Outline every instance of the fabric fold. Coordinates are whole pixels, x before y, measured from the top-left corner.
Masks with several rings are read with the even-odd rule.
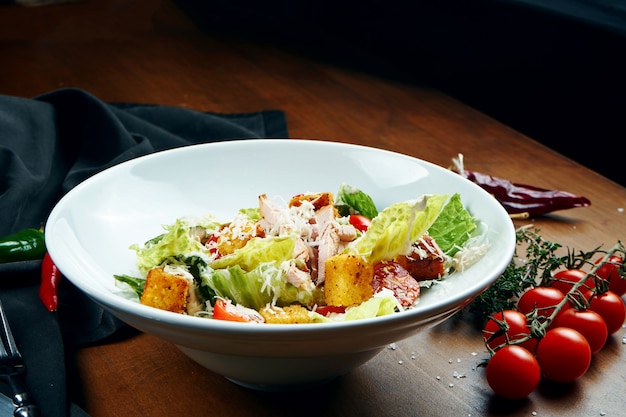
[[[51,210],[61,197],[78,184],[96,173],[122,162],[155,152],[194,144],[237,139],[272,138],[288,138],[286,116],[280,109],[238,114],[209,113],[170,106],[134,103],[106,103],[89,93],[79,89],[68,88],[50,92],[34,98],[24,98],[0,95],[0,238],[23,229],[43,226]],[[0,264],[0,294],[20,349],[27,363],[27,382],[44,416],[86,416],[82,409],[68,398],[66,365],[66,353],[82,346],[105,343],[127,326],[103,310],[65,279],[59,291],[60,305],[57,313],[48,313],[39,301],[40,261]]]

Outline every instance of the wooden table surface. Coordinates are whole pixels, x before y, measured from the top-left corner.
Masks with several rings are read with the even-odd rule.
[[[172,2],[163,0],[95,0],[33,8],[14,6],[0,6],[0,94],[30,97],[64,87],[83,88],[105,101],[164,104],[204,111],[231,113],[278,109],[286,112],[290,137],[319,139],[368,145],[404,153],[447,167],[456,154],[464,153],[467,168],[525,183],[583,194],[592,201],[592,207],[564,211],[542,218],[518,221],[518,225],[534,223],[546,238],[574,249],[589,250],[601,244],[609,247],[626,236],[626,189],[461,103],[430,88],[391,81],[292,54],[275,47],[213,36],[199,31]],[[265,393],[246,390],[196,365],[170,344],[144,334],[116,343],[82,349],[74,356],[82,390],[75,399],[91,416],[278,416],[309,415],[344,416],[624,416],[624,390],[626,386],[626,328],[611,337],[604,349],[594,356],[590,371],[576,383],[563,386],[544,384],[525,401],[505,402],[494,397],[478,364],[488,356],[479,333],[463,320],[456,317],[388,348],[362,367],[308,393]]]

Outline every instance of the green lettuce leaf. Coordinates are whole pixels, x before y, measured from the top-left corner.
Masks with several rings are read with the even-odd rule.
[[[204,246],[191,232],[193,228],[189,223],[182,219],[177,219],[175,223],[164,227],[166,232],[149,241],[142,247],[138,245],[133,245],[129,248],[136,251],[137,257],[137,266],[140,272],[145,275],[151,268],[161,265],[165,259],[182,254],[206,254],[206,250]],[[219,222],[207,223],[206,227],[219,227]]]
[[[464,244],[468,241],[472,234],[477,228],[476,221],[463,205],[459,194],[454,194],[442,210],[440,214],[428,230],[429,235],[435,240],[445,254],[452,256],[461,249]]]
[[[237,265],[223,269],[209,271],[204,278],[204,284],[210,287],[218,296],[229,299],[238,304],[258,310],[269,303],[284,306],[297,303],[307,306],[313,305],[321,300],[322,292],[314,284],[307,288],[296,287],[284,280],[284,270],[270,263],[260,265],[251,271],[247,272]]]
[[[368,229],[360,239],[346,249],[348,253],[362,256],[369,262],[373,264],[386,259],[391,259],[400,254],[407,253],[409,246],[425,233],[435,221],[447,199],[448,194],[439,194],[435,195],[426,195],[417,200],[396,203],[386,208],[375,217]]]
[[[342,184],[335,198],[335,205],[342,216],[346,216],[350,214],[361,214],[370,219],[374,218],[379,213],[372,198],[367,194],[355,187],[346,184]]]
[[[231,254],[218,259],[209,264],[209,270],[205,275],[203,284],[208,286],[219,296],[230,299],[234,302],[257,310],[269,303],[274,303],[281,306],[297,303],[305,305],[313,305],[321,299],[321,293],[312,282],[310,287],[304,288],[295,287],[285,279],[285,267],[291,259],[296,241],[296,236],[280,236],[282,237],[253,238],[243,247]]]
[[[383,292],[378,294],[357,306],[347,309],[345,316],[345,321],[377,317],[394,313],[398,304],[398,302],[391,291],[387,292]]]
[[[236,265],[248,272],[256,268],[261,264],[271,262],[278,266],[283,262],[291,259],[293,254],[296,240],[296,236],[282,236],[263,238],[256,237],[247,242],[245,246],[235,251],[231,254],[220,258],[210,263],[209,266],[214,269],[221,269],[231,267]]]
[[[260,213],[260,210],[257,206],[256,208],[252,208],[240,209],[238,212],[247,216],[251,222],[255,222],[261,219],[262,217]]]

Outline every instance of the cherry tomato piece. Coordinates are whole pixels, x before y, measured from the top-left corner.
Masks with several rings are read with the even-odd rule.
[[[609,282],[609,290],[621,297],[626,294],[626,279],[620,275],[620,268],[623,263],[623,259],[617,255],[611,255],[608,259],[606,263],[599,267],[595,274],[600,278]],[[595,262],[597,263],[601,263],[602,257]]]
[[[486,345],[493,350],[500,348],[507,344],[516,344],[527,349],[533,353],[538,343],[537,339],[532,338],[522,342],[517,342],[530,336],[530,329],[525,315],[518,311],[514,310],[505,310],[491,316],[483,328],[483,335]]]
[[[370,219],[363,215],[358,214],[354,214],[349,216],[349,223],[353,226],[358,230],[362,232],[365,232],[369,227],[371,223]]]
[[[517,305],[517,309],[523,314],[528,315],[536,310],[536,313],[538,317],[546,319],[552,315],[557,305],[566,297],[564,293],[556,288],[541,286],[537,286],[529,289],[522,294],[519,299]],[[567,300],[564,306],[557,315],[562,313],[563,310],[572,306]]]
[[[255,310],[241,306],[232,304],[232,302],[219,299],[214,303],[213,314],[214,319],[239,322],[255,322],[260,323],[264,322],[263,317]]]
[[[596,287],[592,276],[590,276],[585,280],[585,277],[587,273],[578,269],[567,269],[556,272],[553,276],[553,281],[550,282],[549,286],[558,289],[565,294],[568,294],[572,289],[574,285],[584,280],[586,282],[576,289],[588,302],[593,294],[593,289]]]
[[[610,335],[615,333],[621,329],[626,319],[626,306],[622,298],[610,290],[604,293],[594,295],[590,302],[589,309],[597,313],[602,316],[606,324],[608,333]]]
[[[320,305],[315,308],[315,312],[316,312],[324,316],[326,316],[333,313],[339,313],[337,314],[345,313],[347,307],[343,306],[342,306]]]
[[[565,327],[555,327],[547,332],[545,336],[539,342],[536,353],[536,358],[538,362],[542,373],[546,378],[556,382],[566,383],[575,381],[586,373],[591,363],[591,349],[585,337],[579,332],[573,329]]]
[[[534,391],[540,381],[541,375],[540,367],[538,362],[531,352],[524,348],[516,345],[508,345],[496,351],[489,361],[486,368],[486,378],[489,385],[496,394],[505,398],[512,399],[519,399],[524,398]]]
[[[608,330],[604,320],[599,314],[591,310],[581,310],[574,308],[569,308],[559,315],[554,324],[555,327],[567,327],[578,331],[586,338],[591,350],[591,353],[594,354],[600,351],[606,342],[608,335]]]

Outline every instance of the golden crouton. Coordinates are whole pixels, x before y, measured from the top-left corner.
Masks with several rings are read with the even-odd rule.
[[[236,250],[245,246],[249,240],[256,236],[261,237],[265,237],[265,232],[260,224],[248,222],[247,223],[239,224],[230,223],[221,229],[217,242],[217,246],[218,252],[222,255],[232,254]]]
[[[154,268],[149,271],[147,276],[145,285],[140,302],[145,305],[182,314],[186,311],[190,283],[186,278],[181,276],[164,272],[163,268]]]
[[[312,203],[315,210],[317,210],[322,207],[334,204],[334,198],[332,193],[328,192],[321,192],[323,193],[309,194],[300,194],[292,197],[289,203],[289,207],[299,207],[303,201],[308,201]]]
[[[312,323],[314,322],[309,310],[300,305],[292,305],[284,307],[272,306],[267,305],[259,310],[259,312],[264,318],[266,323],[277,324],[289,324]]]
[[[359,256],[344,254],[338,254],[328,259],[325,264],[325,276],[324,293],[326,304],[334,306],[344,306],[346,307],[359,304],[369,299],[373,296],[373,291],[372,282],[374,275],[374,270],[372,265]]]

